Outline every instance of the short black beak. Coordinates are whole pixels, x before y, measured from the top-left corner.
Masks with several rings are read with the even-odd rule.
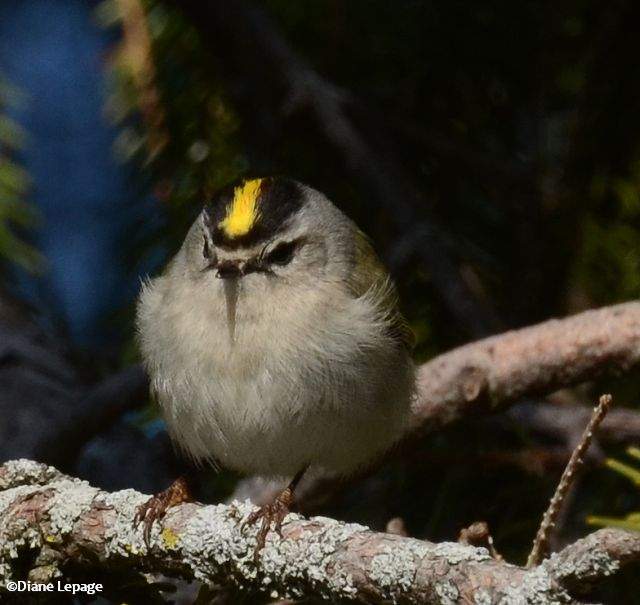
[[[225,279],[230,278],[239,278],[242,274],[242,270],[238,262],[236,261],[227,260],[220,263],[217,267],[217,277]]]

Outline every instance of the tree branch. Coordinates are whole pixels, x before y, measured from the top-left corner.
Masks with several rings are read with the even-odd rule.
[[[413,428],[432,431],[467,414],[496,410],[525,396],[544,394],[610,373],[626,372],[640,362],[640,303],[632,302],[584,312],[561,320],[554,319],[523,329],[511,331],[466,345],[439,356],[418,368],[418,398],[413,410]]]
[[[620,530],[601,530],[563,550],[535,569],[527,570],[492,559],[487,550],[453,543],[435,544],[395,535],[375,533],[362,526],[321,518],[306,519],[290,514],[283,529],[283,539],[271,534],[257,564],[252,559],[257,529],[240,527],[253,508],[249,503],[209,506],[186,504],[171,509],[160,528],[155,526],[149,548],[144,543],[141,531],[131,526],[136,508],[147,497],[131,489],[108,494],[79,480],[64,476],[51,467],[26,460],[5,463],[0,471],[0,586],[19,578],[19,570],[30,561],[27,578],[46,582],[72,568],[111,570],[136,569],[195,579],[209,585],[224,585],[270,593],[274,597],[325,597],[333,599],[358,599],[370,603],[498,602],[540,603],[545,602],[577,603],[567,587],[583,587],[583,578],[594,584],[630,562],[640,560],[640,535]]]
[[[550,558],[541,565],[549,570],[554,579],[569,590],[577,594],[584,593],[589,584],[601,581],[605,572],[604,568],[609,567],[609,573],[614,574],[623,566],[629,563],[640,561],[640,532],[621,531],[611,528],[606,528],[595,532],[575,542],[557,553],[552,554]]]

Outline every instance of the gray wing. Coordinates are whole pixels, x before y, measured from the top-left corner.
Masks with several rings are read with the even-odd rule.
[[[378,257],[368,237],[360,231],[356,229],[355,240],[354,261],[359,270],[353,270],[349,279],[349,287],[353,295],[357,297],[362,296],[375,287],[379,292],[378,300],[382,313],[389,318],[389,334],[410,352],[413,348],[415,343],[415,336],[407,321],[400,311],[397,290],[387,271]]]

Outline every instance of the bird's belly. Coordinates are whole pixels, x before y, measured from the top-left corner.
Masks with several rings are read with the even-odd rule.
[[[235,384],[231,386],[229,396],[210,403],[212,416],[223,438],[219,440],[211,440],[210,445],[221,465],[245,472],[272,475],[291,475],[317,457],[317,449],[310,438],[322,425],[322,414],[317,403],[301,392],[298,397],[278,383],[266,385],[260,380],[245,382],[239,389]]]
[[[410,380],[404,387],[401,375],[400,385],[389,394],[382,383],[378,386],[367,379],[366,372],[358,372],[361,382],[342,375],[339,362],[324,361],[321,380],[314,380],[313,374],[292,376],[294,363],[286,370],[283,364],[270,365],[266,360],[244,360],[240,364],[237,359],[229,363],[222,360],[198,377],[193,376],[185,382],[200,385],[190,393],[173,393],[171,397],[159,398],[172,403],[165,410],[168,424],[176,440],[196,459],[213,459],[223,467],[249,473],[274,476],[291,476],[306,465],[318,466],[345,473],[367,463],[376,452],[387,448],[397,437],[406,414],[409,397]]]
[[[181,302],[180,309],[189,308],[153,323],[161,328],[145,341],[147,364],[168,426],[174,440],[194,458],[215,460],[220,466],[263,475],[292,475],[305,465],[318,466],[346,474],[369,463],[398,438],[407,415],[413,388],[413,367],[407,354],[386,336],[374,309],[352,298],[323,295],[319,288],[267,304],[255,297],[239,299],[235,324],[230,328],[222,299],[212,297]],[[157,304],[164,314],[169,303],[162,298]]]

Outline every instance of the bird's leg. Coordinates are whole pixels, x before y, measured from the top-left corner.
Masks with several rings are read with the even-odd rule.
[[[259,519],[263,519],[258,533],[256,547],[254,554],[256,558],[265,545],[266,537],[272,524],[278,535],[282,536],[282,523],[289,512],[294,499],[294,495],[295,489],[306,471],[307,466],[298,472],[286,488],[271,502],[262,506],[251,514],[243,524],[243,526],[255,524]]]
[[[150,498],[138,507],[134,520],[134,527],[137,527],[142,521],[144,528],[143,534],[146,545],[149,546],[151,530],[154,522],[161,519],[165,516],[168,509],[181,503],[193,501],[189,487],[188,479],[183,476],[175,480],[170,487]]]

